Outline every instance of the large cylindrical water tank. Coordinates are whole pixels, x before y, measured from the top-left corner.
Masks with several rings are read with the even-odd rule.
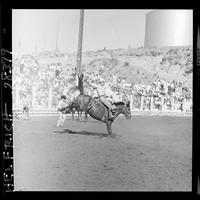
[[[156,10],[150,12],[146,14],[145,40],[145,42],[144,46],[147,48],[157,46],[155,47],[172,46],[188,46],[193,44],[193,11],[191,10]]]

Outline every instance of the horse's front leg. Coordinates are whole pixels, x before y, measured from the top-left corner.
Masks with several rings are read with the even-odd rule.
[[[107,120],[109,121],[106,122],[107,130],[110,136],[112,135],[112,128],[111,130],[112,121]]]
[[[72,118],[74,121],[74,113],[75,113],[73,109],[72,111]]]
[[[85,120],[88,121],[88,118],[87,111],[85,111]]]

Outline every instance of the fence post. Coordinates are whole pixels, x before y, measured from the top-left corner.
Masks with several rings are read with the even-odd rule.
[[[133,95],[130,95],[130,111],[134,110],[133,109]]]
[[[143,110],[144,97],[142,94],[141,99],[141,103],[140,110]]]
[[[165,110],[163,109],[164,105],[164,97],[162,97],[161,100],[161,111]]]
[[[154,110],[153,109],[153,95],[151,98],[151,101],[150,104],[151,102],[150,111]]]
[[[16,104],[15,102],[16,108],[16,109],[20,109],[19,101],[20,103],[19,94],[19,87],[17,83],[16,87],[16,91],[15,98],[16,96],[15,100]]]
[[[171,105],[172,112],[173,111],[175,111],[175,105],[174,98],[172,98]]]
[[[185,97],[182,104],[183,110],[183,112],[186,112],[186,101]]]
[[[52,107],[52,87],[49,88],[48,102],[48,109],[50,110]]]
[[[35,103],[36,97],[35,99],[36,93],[36,86],[32,86],[32,108],[34,111],[35,107]]]

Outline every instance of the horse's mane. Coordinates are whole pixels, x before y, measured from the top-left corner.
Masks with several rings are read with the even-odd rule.
[[[116,106],[123,105],[125,105],[125,103],[121,101],[117,102],[112,103]]]

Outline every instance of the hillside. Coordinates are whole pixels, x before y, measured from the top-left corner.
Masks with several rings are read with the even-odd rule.
[[[83,68],[84,72],[98,72],[102,74],[106,79],[112,78],[113,75],[123,78],[130,83],[147,83],[151,82],[155,80],[162,79],[173,81],[173,80],[183,82],[187,81],[192,86],[193,62],[193,52],[192,47],[178,47],[176,48],[157,48],[147,49],[141,48],[133,49],[129,48],[129,49],[104,50],[83,52],[82,60]]]
[[[83,71],[97,73],[103,76],[106,80],[113,79],[113,76],[123,78],[126,82],[131,83],[140,83],[147,84],[153,81],[161,79],[172,81],[187,82],[192,86],[193,66],[193,51],[192,47],[179,47],[173,48],[167,47],[169,48],[153,48],[149,49],[139,48],[134,48],[109,50],[105,49],[96,51],[91,51],[83,52],[82,59],[82,66]],[[60,63],[64,71],[69,69],[73,70],[76,66],[76,53],[70,54],[59,54],[50,52],[46,52],[46,54],[42,53],[33,56],[31,55],[24,57],[26,65],[32,61],[36,60],[39,67],[45,70],[44,65],[49,66],[55,63]],[[20,62],[19,58],[17,62]]]

